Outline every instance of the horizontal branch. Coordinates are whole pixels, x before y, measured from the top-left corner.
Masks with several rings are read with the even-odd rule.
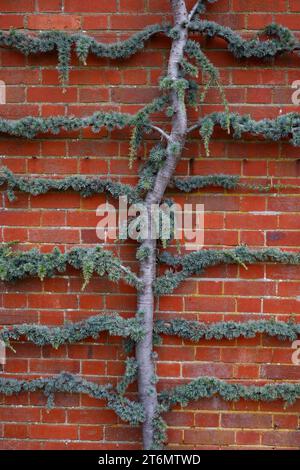
[[[189,128],[188,133],[192,132],[199,129],[200,134],[204,140],[206,145],[209,141],[217,125],[226,131],[231,130],[235,139],[240,139],[245,134],[249,134],[262,137],[267,140],[276,141],[286,138],[291,137],[290,142],[295,146],[300,146],[300,113],[289,113],[273,119],[264,119],[256,121],[248,115],[242,115],[235,113],[219,112],[215,112],[207,115]]]
[[[34,196],[45,194],[52,191],[63,192],[71,191],[78,192],[83,198],[98,194],[106,193],[117,199],[122,196],[127,196],[129,203],[136,203],[142,201],[140,194],[144,185],[152,183],[147,181],[153,177],[148,164],[145,175],[142,169],[140,177],[143,181],[137,187],[115,181],[93,177],[77,175],[60,178],[51,178],[32,176],[23,176],[17,175],[5,167],[0,167],[0,186],[6,186],[6,193],[9,200],[13,202],[16,198],[15,191],[19,191]],[[243,183],[240,179],[239,175],[235,175],[213,174],[215,175],[205,175],[180,178],[178,177],[174,178],[169,186],[171,188],[175,188],[187,193],[209,187],[217,187],[229,190],[244,189],[260,192],[270,192],[271,190],[288,189],[298,189],[300,186],[289,184],[273,184],[272,182],[264,184],[252,183]],[[151,154],[158,151],[156,146]]]
[[[143,337],[143,329],[140,321],[135,318],[125,319],[115,313],[108,315],[100,315],[92,316],[85,320],[73,323],[67,323],[58,327],[51,327],[35,324],[22,324],[9,327],[4,327],[0,332],[0,338],[8,347],[11,341],[15,341],[25,336],[26,340],[40,346],[50,345],[56,349],[63,344],[72,344],[83,340],[90,337],[97,339],[100,333],[105,331],[114,336],[118,336],[130,339],[135,342],[139,340]]]
[[[0,339],[10,348],[10,341],[16,341],[23,337],[37,346],[49,345],[56,349],[62,345],[76,343],[89,338],[97,339],[100,333],[106,331],[111,335],[127,338],[135,342],[139,341],[144,335],[141,321],[136,318],[125,319],[116,314],[92,316],[85,320],[73,323],[67,323],[58,327],[51,327],[35,324],[21,324],[3,328],[0,332]],[[175,336],[197,342],[202,339],[208,340],[213,339],[220,340],[225,338],[231,340],[241,337],[250,339],[258,334],[265,334],[283,341],[287,340],[294,341],[300,334],[300,324],[273,320],[252,320],[244,322],[227,321],[208,323],[182,319],[173,319],[168,321],[162,320],[156,320],[153,333]]]
[[[194,176],[181,178],[177,177],[172,180],[172,184],[178,189],[184,192],[189,192],[200,189],[212,186],[216,187],[220,187],[226,189],[237,189],[240,177],[239,175],[231,175],[215,174],[217,175],[212,175]]]
[[[286,27],[276,24],[271,24],[265,27],[261,34],[269,36],[275,36],[277,39],[268,39],[263,41],[256,37],[251,39],[245,39],[239,34],[228,27],[224,26],[212,21],[200,20],[195,20],[190,23],[189,28],[191,32],[198,32],[210,38],[217,37],[224,39],[228,45],[228,50],[237,58],[267,58],[274,57],[285,52],[290,52],[300,50],[300,43],[292,32]]]
[[[94,273],[100,276],[107,275],[111,281],[117,282],[121,279],[139,289],[142,287],[140,279],[128,268],[122,265],[120,260],[110,251],[98,246],[91,248],[76,247],[63,254],[56,246],[51,253],[41,253],[38,249],[33,249],[29,251],[13,251],[9,244],[4,244],[0,246],[0,279],[3,281],[13,281],[30,277],[38,277],[42,280],[47,277],[51,277],[58,273],[64,273],[69,266],[82,271],[84,280],[83,289],[88,283]]]
[[[178,404],[185,406],[190,402],[205,398],[210,398],[214,396],[218,396],[227,401],[235,402],[241,399],[262,402],[267,402],[281,400],[288,404],[293,404],[296,400],[300,398],[300,383],[273,383],[260,386],[252,385],[246,385],[231,383],[209,376],[205,376],[194,380],[186,384],[175,387],[169,390],[162,391],[159,395],[159,401],[162,408],[165,411]]]
[[[132,401],[113,391],[111,385],[100,385],[94,382],[86,380],[78,376],[67,373],[62,373],[56,376],[47,377],[30,380],[23,380],[0,378],[0,393],[9,396],[16,395],[23,392],[29,392],[42,391],[48,399],[48,407],[53,406],[55,392],[56,393],[60,392],[65,393],[79,393],[87,395],[93,398],[107,401],[107,407],[112,410],[123,420],[133,424],[143,423],[144,417],[142,406],[137,402]]]
[[[206,249],[199,251],[192,252],[182,256],[175,256],[167,252],[163,252],[159,257],[159,261],[175,268],[181,267],[181,270],[177,272],[168,271],[163,275],[157,278],[154,286],[155,294],[161,295],[173,292],[176,287],[187,278],[195,274],[202,274],[207,267],[225,264],[237,264],[246,267],[247,264],[266,263],[270,262],[293,265],[300,265],[300,252],[288,252],[273,248],[268,248],[257,250],[253,250],[244,246],[240,246],[230,250],[222,249],[218,250],[212,249]]]
[[[245,190],[261,192],[269,192],[273,190],[288,189],[299,189],[299,185],[275,183],[270,182],[265,184],[253,183],[246,183],[242,182],[239,175],[233,175],[216,174],[212,175],[194,176],[181,178],[177,177],[173,179],[172,185],[182,191],[188,193],[197,190],[209,187],[217,187],[229,190],[245,189]]]
[[[164,334],[172,336],[176,336],[190,341],[197,342],[202,339],[209,340],[213,339],[218,340],[226,339],[231,340],[238,338],[252,338],[259,334],[264,334],[278,339],[284,341],[288,340],[293,341],[299,337],[300,333],[300,325],[292,322],[287,322],[271,320],[252,320],[244,322],[226,321],[211,323],[207,323],[181,319],[173,319],[169,321],[161,320],[156,321],[155,330],[156,334]]]
[[[15,199],[14,191],[20,191],[35,196],[47,193],[51,191],[56,191],[65,192],[71,190],[77,192],[83,197],[88,197],[95,194],[108,193],[115,198],[122,196],[127,196],[129,202],[136,202],[140,199],[136,188],[131,185],[109,180],[92,177],[85,177],[80,175],[76,175],[58,179],[41,177],[18,176],[5,167],[0,168],[0,187],[4,185],[7,187],[6,193],[11,202]]]
[[[129,39],[108,44],[100,42],[87,34],[79,33],[70,34],[63,31],[52,31],[39,33],[36,37],[21,31],[12,30],[8,33],[0,31],[0,46],[8,47],[17,50],[27,56],[57,51],[58,55],[58,68],[61,78],[64,82],[68,80],[72,49],[74,46],[77,57],[81,63],[86,64],[87,57],[90,53],[98,57],[114,59],[125,59],[132,56],[142,49],[143,49],[146,41],[159,32],[166,32],[169,27],[159,24],[155,24],[147,27],[143,30],[132,35]]]
[[[0,133],[2,133],[18,137],[24,137],[29,139],[33,138],[39,134],[49,132],[53,134],[58,134],[61,130],[72,131],[78,130],[90,127],[93,133],[98,133],[103,127],[109,131],[137,125],[148,128],[150,124],[149,119],[150,114],[161,111],[166,104],[167,100],[166,96],[162,96],[157,98],[139,110],[136,114],[132,114],[115,112],[96,112],[89,116],[85,117],[64,116],[38,117],[33,117],[29,116],[15,120],[11,119],[4,119],[0,118]]]

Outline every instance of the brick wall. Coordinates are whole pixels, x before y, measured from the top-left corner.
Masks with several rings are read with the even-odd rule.
[[[147,43],[146,49],[129,60],[114,62],[89,56],[87,67],[79,66],[75,58],[65,94],[59,84],[56,68],[56,54],[26,57],[11,50],[0,50],[0,79],[7,83],[7,105],[0,105],[1,116],[12,118],[65,114],[86,115],[100,109],[134,112],[157,94],[157,82],[167,61],[169,44],[165,38],[157,37]],[[262,316],[286,320],[300,315],[300,270],[294,266],[256,265],[246,270],[235,266],[210,268],[203,276],[185,283],[172,295],[160,299],[157,306],[159,316],[215,321],[224,319],[247,320]],[[44,397],[36,393],[10,398],[0,398],[0,449],[135,449],[140,447],[140,429],[126,427],[104,404],[90,398],[58,394],[54,410],[47,412]],[[284,410],[282,403],[262,404],[242,401],[232,404],[215,398],[194,403],[183,409],[177,408],[167,416],[170,449],[197,449],[300,448],[299,420],[300,402]],[[266,337],[228,341],[201,341],[195,344],[164,336],[163,344],[158,348],[160,388],[202,375],[212,375],[229,380],[238,379],[246,384],[277,380],[295,380],[300,378],[300,367],[291,364],[291,345]],[[254,247],[274,246],[291,249],[299,248],[299,190],[284,190],[267,196],[253,192],[228,192],[207,189],[187,198],[179,195],[178,200],[205,203],[205,247],[233,247],[242,242]],[[0,137],[0,153],[6,166],[20,174],[47,175],[110,175],[124,182],[135,183],[137,166],[128,170],[128,131],[92,133],[87,130],[81,132],[62,132],[57,136],[41,136],[33,140]],[[54,29],[86,31],[103,41],[122,39],[145,26],[169,18],[169,2],[165,0],[0,0],[0,29],[23,28],[27,31]],[[103,311],[117,311],[127,317],[134,315],[136,300],[134,290],[123,284],[116,285],[102,279],[93,279],[85,291],[81,293],[81,279],[76,271],[69,270],[68,274],[43,281],[32,279],[1,287],[0,323],[7,325],[26,322],[38,322],[45,325],[60,325],[67,320],[75,321]],[[106,199],[100,196],[83,199],[71,192],[63,195],[52,193],[36,197],[18,194],[18,200],[10,204],[4,196],[1,200],[1,236],[3,241],[19,240],[21,249],[36,245],[45,252],[58,244],[63,250],[77,244],[86,245],[97,243],[95,208]],[[208,56],[219,67],[232,110],[249,113],[256,118],[277,116],[280,112],[299,111],[291,102],[291,83],[300,78],[299,56],[286,55],[262,64],[255,60],[239,62],[231,57],[220,39],[205,43]],[[272,176],[274,182],[298,184],[300,150],[287,142],[269,143],[251,138],[235,142],[224,133],[217,131],[211,149],[211,156],[207,158],[196,136],[188,143],[177,173],[183,175],[219,173],[242,174],[244,181],[262,183]],[[98,341],[90,340],[55,350],[22,342],[16,343],[16,354],[9,352],[6,377],[29,377],[68,371],[85,375],[102,383],[115,382],[124,370],[122,346],[119,339],[102,334]],[[274,21],[299,31],[300,7],[298,0],[221,0],[209,8],[209,18],[239,30],[256,30]],[[134,263],[134,242],[112,247],[129,265]],[[210,90],[203,112],[222,109],[217,91]],[[153,141],[147,140],[139,158],[146,154]]]

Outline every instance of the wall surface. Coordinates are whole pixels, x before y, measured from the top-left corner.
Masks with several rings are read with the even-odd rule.
[[[7,83],[7,104],[0,106],[1,117],[16,118],[25,116],[86,115],[98,110],[134,112],[157,95],[157,84],[166,64],[169,46],[168,39],[156,37],[147,43],[145,50],[128,60],[115,62],[89,56],[87,66],[79,65],[75,56],[69,82],[64,93],[58,81],[56,53],[27,57],[6,48],[0,50],[0,79]],[[264,317],[286,320],[300,316],[300,271],[297,266],[253,265],[248,270],[235,266],[209,268],[203,277],[195,277],[184,283],[173,295],[158,299],[157,316],[165,318],[175,317],[213,321],[226,319],[245,320]],[[140,447],[140,430],[121,423],[113,412],[105,409],[105,404],[85,397],[58,394],[53,411],[46,412],[44,396],[35,393],[9,398],[0,397],[0,449],[135,449]],[[300,402],[285,409],[281,403],[262,404],[242,401],[232,404],[215,398],[197,402],[183,409],[178,408],[167,415],[169,449],[197,449],[300,448],[299,418]],[[259,336],[254,339],[227,341],[201,341],[197,345],[166,336],[158,348],[160,389],[202,375],[212,375],[229,380],[237,379],[247,384],[278,380],[300,380],[300,367],[292,364],[290,343]],[[299,249],[300,190],[283,190],[267,195],[249,191],[228,191],[207,189],[186,198],[180,195],[176,200],[205,203],[205,247],[233,247],[242,243],[255,247],[264,246]],[[122,39],[146,26],[169,18],[169,0],[0,0],[0,28],[7,30],[12,27],[30,32],[51,29],[87,32],[104,42]],[[63,132],[56,136],[43,135],[33,140],[0,137],[0,153],[6,166],[18,174],[65,176],[75,174],[113,176],[124,182],[135,182],[138,163],[128,170],[128,131],[92,133],[85,129],[81,132]],[[0,323],[4,325],[37,322],[44,325],[60,325],[67,320],[76,321],[101,312],[117,311],[127,317],[134,315],[136,303],[135,291],[124,284],[116,285],[105,279],[93,279],[85,291],[81,293],[81,279],[76,271],[69,270],[67,274],[40,282],[37,278],[1,286]],[[17,200],[11,203],[2,195],[0,236],[4,242],[19,240],[21,248],[37,246],[45,252],[57,245],[64,249],[96,243],[96,207],[106,199],[103,195],[83,199],[71,192],[63,195],[56,193],[35,197],[19,194]],[[278,57],[275,61],[236,61],[227,51],[222,40],[201,41],[214,64],[219,66],[231,110],[250,114],[257,119],[300,109],[291,103],[292,81],[300,79],[300,58],[295,54]],[[241,174],[245,182],[264,183],[271,178],[273,182],[299,184],[300,168],[300,150],[287,142],[271,143],[249,137],[242,141],[233,141],[225,132],[217,131],[211,146],[211,155],[207,158],[196,134],[186,147],[184,157],[177,170],[178,176],[216,173]],[[82,374],[103,383],[116,382],[124,369],[122,345],[120,339],[102,334],[98,341],[90,340],[55,350],[22,342],[16,343],[16,353],[9,352],[4,376],[26,378],[65,371]],[[209,7],[209,18],[248,34],[274,21],[300,31],[300,6],[297,0],[222,0]],[[134,265],[135,244],[123,244],[112,247],[128,264]],[[212,88],[200,113],[223,109],[217,91]],[[140,154],[146,156],[152,141],[148,140]]]

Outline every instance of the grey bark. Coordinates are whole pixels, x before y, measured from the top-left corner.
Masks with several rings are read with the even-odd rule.
[[[145,201],[148,219],[148,237],[142,242],[141,247],[150,250],[150,256],[140,263],[140,278],[145,286],[138,296],[138,313],[142,315],[145,331],[145,337],[136,345],[136,358],[138,362],[138,382],[139,398],[145,410],[145,421],[143,425],[143,446],[145,450],[153,448],[154,425],[153,421],[157,407],[157,392],[155,382],[155,367],[153,355],[153,328],[154,306],[153,286],[156,276],[156,257],[157,241],[151,237],[153,221],[151,214],[151,205],[161,203],[163,196],[175,170],[186,140],[187,124],[186,105],[179,99],[177,91],[172,91],[170,98],[174,113],[172,119],[172,127],[167,143],[165,163],[156,176],[154,187],[147,195]],[[184,0],[170,0],[174,19],[174,25],[178,30],[178,37],[173,39],[168,64],[168,77],[176,81],[180,76],[180,65],[187,39],[188,14]],[[174,154],[174,144],[178,145],[178,151]]]

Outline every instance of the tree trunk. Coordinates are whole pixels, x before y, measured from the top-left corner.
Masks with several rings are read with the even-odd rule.
[[[143,425],[143,445],[145,450],[153,448],[153,421],[157,405],[157,393],[155,381],[155,369],[153,355],[153,328],[154,306],[153,286],[156,276],[156,255],[157,241],[151,237],[153,223],[151,209],[151,204],[160,204],[166,189],[174,172],[185,142],[187,130],[187,124],[186,107],[179,97],[177,92],[173,90],[170,97],[173,110],[172,127],[167,147],[167,154],[165,164],[157,174],[153,188],[147,195],[145,201],[148,218],[148,235],[141,245],[142,248],[147,248],[150,254],[140,265],[140,278],[144,285],[143,289],[138,295],[138,314],[142,315],[146,335],[136,346],[136,356],[139,368],[138,379],[139,398],[145,410],[145,421]],[[188,16],[185,1],[181,0],[171,0],[171,5],[174,18],[174,25],[178,30],[178,37],[173,39],[168,64],[168,77],[175,81],[180,77],[180,65],[187,39],[187,32]],[[178,145],[177,150],[174,154],[174,144]]]

